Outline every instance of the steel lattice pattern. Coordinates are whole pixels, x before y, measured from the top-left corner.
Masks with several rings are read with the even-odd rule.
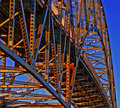
[[[108,33],[105,16],[101,0],[2,0],[0,3],[0,103],[1,107],[30,108],[48,108],[64,108],[62,107],[71,108],[116,108],[116,101],[114,80],[111,53]]]

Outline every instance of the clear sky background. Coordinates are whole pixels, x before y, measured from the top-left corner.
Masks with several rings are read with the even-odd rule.
[[[113,63],[114,73],[115,82],[116,90],[117,104],[117,108],[120,108],[120,0],[102,0],[103,5],[106,17],[108,28],[109,33],[110,41],[112,56]]]

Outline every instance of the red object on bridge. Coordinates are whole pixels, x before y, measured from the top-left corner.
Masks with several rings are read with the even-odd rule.
[[[70,69],[73,70],[74,68],[74,63],[71,63],[70,65]]]

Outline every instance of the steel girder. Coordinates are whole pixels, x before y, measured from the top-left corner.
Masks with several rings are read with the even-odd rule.
[[[2,1],[0,4],[0,40],[1,38],[0,47],[0,65],[1,63],[0,72],[1,104],[11,106],[17,105],[22,107],[22,103],[24,103],[23,108],[26,104],[26,108],[30,103],[34,103],[39,106],[39,103],[44,104],[44,102],[51,103],[59,101],[61,103],[60,107],[64,106],[70,108],[71,106],[76,107],[91,107],[95,108],[102,107],[116,108],[116,103],[115,90],[113,70],[112,63],[111,53],[108,33],[104,10],[101,0],[51,0],[47,1],[43,0],[10,0],[6,1]],[[53,104],[49,104],[52,108]],[[26,100],[28,98],[31,100]]]
[[[66,103],[63,101],[61,97],[59,97],[59,96],[51,86],[45,81],[44,80],[30,65],[26,63],[25,62],[25,61],[18,56],[12,51],[1,42],[0,43],[0,49],[6,54],[8,54],[8,56],[17,62],[29,72],[34,76],[34,79],[35,77],[38,81],[39,82],[44,86],[47,87],[45,88],[49,90],[48,91],[52,94],[57,98],[58,98],[58,100],[62,103],[64,107],[67,107]]]

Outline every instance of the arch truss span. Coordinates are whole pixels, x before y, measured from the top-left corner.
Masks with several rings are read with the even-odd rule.
[[[85,108],[83,107],[90,108],[116,108],[116,102],[115,89],[113,69],[109,39],[107,26],[103,6],[101,0],[2,0],[0,3],[0,107],[14,107],[18,108],[27,107],[47,107],[54,108],[52,107],[65,108]]]

